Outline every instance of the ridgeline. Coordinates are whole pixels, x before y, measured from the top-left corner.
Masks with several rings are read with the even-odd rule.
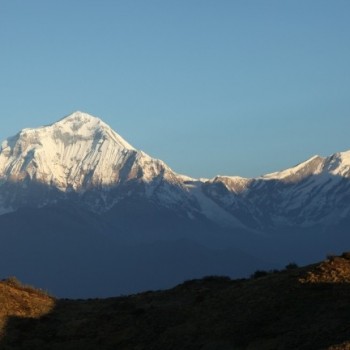
[[[216,349],[257,350],[286,349],[313,350],[317,349],[340,350],[350,349],[350,253],[345,253],[341,256],[332,256],[320,263],[300,268],[292,264],[282,271],[257,272],[249,279],[231,280],[227,277],[211,276],[202,279],[186,281],[172,289],[161,291],[150,291],[134,295],[103,299],[74,300],[56,299],[39,290],[21,284],[13,278],[0,282],[0,314],[1,330],[0,349],[5,350],[57,349],[72,350],[82,349],[86,350],[123,349],[148,350],[193,349],[212,350]]]

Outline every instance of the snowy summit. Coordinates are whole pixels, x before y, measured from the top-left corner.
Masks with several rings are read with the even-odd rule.
[[[139,152],[101,120],[93,116],[78,111],[51,125],[34,129],[25,129],[2,143],[0,153],[0,177],[4,180],[10,180],[19,181],[27,178],[55,186],[61,190],[66,190],[67,188],[78,189],[84,186],[93,185],[109,185],[119,181],[120,170],[125,166],[127,161],[132,156],[136,156],[149,159],[144,153]]]

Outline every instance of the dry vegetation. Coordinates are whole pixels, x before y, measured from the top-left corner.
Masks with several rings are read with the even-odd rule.
[[[350,283],[350,253],[346,252],[348,253],[343,253],[341,257],[335,256],[329,256],[327,260],[317,265],[317,266],[307,273],[306,277],[300,279],[300,282],[305,283]]]
[[[4,280],[0,284],[0,333],[1,337],[6,337],[5,331],[8,319],[15,317],[24,319],[25,318],[38,318],[50,312],[53,308],[55,304],[54,298],[30,286],[23,285],[16,279],[14,277]]]
[[[36,290],[7,281],[0,283],[0,316],[3,323],[7,320],[4,333],[0,342],[0,349],[8,350],[25,349],[63,349],[68,350],[111,349],[159,350],[182,349],[223,350],[240,349],[255,350],[288,349],[313,350],[318,349],[341,350],[350,349],[350,253],[339,257],[331,257],[322,263],[300,268],[294,266],[283,271],[257,274],[253,278],[245,280],[232,280],[228,278],[213,276],[198,280],[188,281],[170,290],[150,292],[118,298],[86,300],[56,300]]]

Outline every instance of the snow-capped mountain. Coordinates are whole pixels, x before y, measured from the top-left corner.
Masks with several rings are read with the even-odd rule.
[[[206,194],[213,199],[233,215],[241,219],[249,227],[262,230],[277,229],[284,227],[309,227],[317,224],[330,225],[337,223],[350,215],[350,151],[337,153],[329,157],[315,156],[304,162],[292,168],[253,179],[247,179],[235,177],[217,177],[205,184]]]
[[[290,169],[250,179],[233,176],[218,176],[212,179],[195,179],[176,173],[161,160],[155,159],[132,146],[101,120],[85,113],[76,112],[53,124],[35,129],[25,129],[2,143],[0,151],[0,274],[16,275],[25,281],[46,287],[61,295],[78,296],[109,295],[170,286],[187,278],[199,277],[205,274],[228,274],[234,276],[242,276],[258,268],[275,264],[285,264],[293,260],[304,262],[323,258],[326,253],[350,249],[350,151],[335,154],[329,157],[316,156]]]
[[[3,142],[1,148],[0,158],[1,178],[5,180],[19,181],[29,179],[54,186],[63,191],[70,189],[78,190],[91,185],[108,185],[119,180],[117,169],[111,168],[109,164],[117,164],[123,167],[127,159],[137,151],[99,119],[80,112],[77,112],[52,125],[36,129],[25,129],[15,136]]]
[[[153,159],[143,152],[135,149],[107,125],[99,119],[82,112],[75,112],[54,124],[36,129],[25,129],[15,136],[4,141],[1,146],[0,155],[0,176],[3,181],[9,180],[18,182],[28,179],[55,187],[62,191],[72,190],[83,191],[92,187],[111,186],[132,179],[137,179],[149,182],[161,175],[174,181],[173,171],[161,161]]]
[[[61,200],[74,199],[94,212],[105,212],[121,201],[131,197],[145,198],[162,207],[166,207],[193,218],[200,215],[221,226],[264,231],[281,227],[300,226],[306,227],[321,223],[334,223],[350,215],[348,200],[350,193],[350,151],[336,154],[326,158],[315,156],[293,168],[251,179],[234,176],[218,176],[211,180],[195,179],[174,173],[163,161],[151,157],[133,147],[106,124],[96,117],[80,112],[76,112],[53,124],[35,129],[25,129],[2,143],[0,151],[0,213],[12,212],[23,206],[43,207]]]
[[[82,202],[90,203],[91,209],[102,211],[108,209],[121,198],[143,191],[145,196],[163,198],[164,204],[171,205],[175,201],[180,201],[186,204],[186,189],[183,185],[184,177],[178,176],[162,161],[152,158],[145,153],[134,148],[100,119],[78,111],[51,125],[35,129],[25,129],[2,143],[0,151],[0,180],[3,184],[0,188],[0,196],[2,204],[2,212],[8,212],[19,208],[25,203],[41,206],[63,198],[67,198],[71,192],[77,193]],[[95,194],[94,199],[84,193],[92,190]],[[13,191],[15,185],[18,196],[14,196]],[[51,191],[40,191],[43,187]],[[35,185],[36,191],[30,189]]]

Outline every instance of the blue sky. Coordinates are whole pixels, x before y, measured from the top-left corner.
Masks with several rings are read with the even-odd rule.
[[[76,110],[81,110],[100,117],[135,147],[163,160],[176,171],[196,177],[210,177],[220,174],[252,177],[291,166],[315,154],[325,155],[350,149],[350,40],[350,0],[241,0],[160,0],[59,0],[0,0],[0,138],[4,139],[22,128],[49,124]]]

